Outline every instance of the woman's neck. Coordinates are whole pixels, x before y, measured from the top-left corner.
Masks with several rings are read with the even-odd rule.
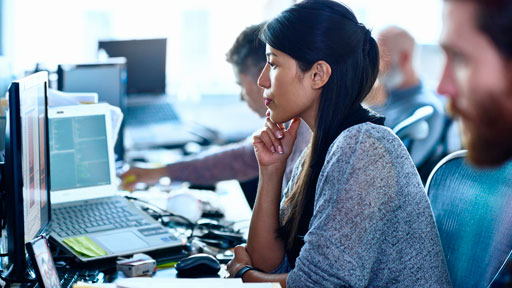
[[[312,132],[314,133],[316,129],[316,122],[319,104],[319,101],[315,101],[310,107],[310,108],[305,111],[300,116],[302,120],[306,122]]]

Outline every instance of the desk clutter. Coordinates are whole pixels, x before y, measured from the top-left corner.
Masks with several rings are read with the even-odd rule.
[[[151,251],[146,254],[136,254],[131,257],[117,257],[110,259],[102,259],[88,263],[79,261],[54,241],[50,241],[51,257],[55,262],[60,287],[77,287],[72,285],[78,282],[82,285],[94,283],[98,284],[116,282],[124,278],[154,275],[157,269],[171,269],[176,266],[177,273],[173,277],[184,278],[211,277],[220,278],[226,275],[226,271],[221,269],[221,265],[227,263],[233,256],[231,249],[238,245],[246,242],[243,231],[233,228],[234,222],[226,221],[216,215],[207,219],[203,214],[200,219],[194,222],[185,217],[168,211],[146,201],[132,196],[124,197],[135,204],[143,211],[166,227],[178,238],[183,239],[185,244],[181,248],[168,251]],[[188,193],[200,195],[204,190],[184,191],[182,188],[181,194]],[[26,284],[22,287],[41,287],[36,282]],[[205,193],[206,197],[201,200],[214,199],[214,194]],[[133,285],[138,285],[139,280],[135,280]],[[159,283],[165,280],[154,280]],[[139,286],[125,286],[129,287],[141,287]]]

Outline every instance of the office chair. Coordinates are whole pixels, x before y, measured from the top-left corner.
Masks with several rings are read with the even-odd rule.
[[[466,150],[452,153],[443,159],[434,169],[427,182],[426,188],[432,207],[453,286],[458,287],[487,287],[502,266],[512,248],[512,161],[496,169],[478,169],[469,165],[466,161]]]
[[[432,106],[427,105],[421,107],[417,109],[408,117],[400,122],[392,129],[395,134],[400,138],[410,153],[414,142],[418,140],[422,140],[426,138],[429,134],[429,126],[426,120],[430,118],[434,114],[434,110]],[[420,159],[417,164],[417,165],[424,160]]]
[[[429,130],[428,123],[425,121],[434,114],[434,110],[432,106],[427,105],[419,108],[414,111],[412,115],[403,120],[399,123],[392,129],[395,134],[401,139],[405,139],[420,140],[426,138],[428,135]]]

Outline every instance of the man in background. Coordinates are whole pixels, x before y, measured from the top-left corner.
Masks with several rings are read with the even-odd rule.
[[[495,0],[489,1],[479,0],[457,1],[447,0],[445,4],[445,22],[441,39],[441,44],[446,54],[446,63],[441,81],[438,88],[438,92],[447,96],[453,113],[461,118],[469,160],[477,166],[496,166],[504,163],[512,158],[512,5],[512,1],[506,0]]]
[[[461,118],[465,145],[468,150],[467,158],[473,164],[479,167],[498,167],[503,164],[510,165],[512,160],[512,20],[512,0],[444,0],[444,26],[440,41],[446,55],[446,62],[441,80],[437,91],[447,96],[454,115]],[[503,247],[501,253],[508,253],[505,247],[510,247],[510,211],[504,211],[499,213],[505,218],[496,229],[494,237],[499,239],[496,246]],[[508,259],[502,271],[489,287],[512,287],[512,259]],[[486,195],[493,195],[493,183],[479,183]],[[482,208],[486,205],[495,208],[489,203],[482,203]],[[501,207],[510,207],[510,203],[504,203]],[[495,199],[500,203],[509,199]],[[504,175],[505,179],[510,179],[510,175]]]
[[[445,127],[446,119],[442,103],[435,92],[424,87],[413,66],[413,60],[415,45],[415,40],[407,31],[399,27],[391,26],[381,31],[378,36],[378,43],[381,55],[380,72],[379,80],[381,92],[379,97],[373,99],[373,103],[369,103],[372,109],[386,117],[385,125],[393,129],[398,124],[413,114],[416,109],[425,106],[431,106],[435,112],[426,121],[428,125],[428,134],[426,138],[410,142],[409,152],[423,179],[425,181],[434,164],[426,165],[431,158],[436,163],[441,156],[437,149],[441,143]]]
[[[124,189],[133,190],[136,182],[154,183],[163,177],[168,176],[173,180],[189,182],[198,185],[213,185],[218,181],[235,179],[242,182],[257,178],[259,173],[259,167],[255,156],[251,136],[244,141],[237,143],[215,148],[171,164],[161,168],[151,169],[138,168],[134,167],[122,175]],[[263,89],[257,86],[257,80],[266,62],[265,43],[259,39],[259,32],[265,23],[248,27],[240,34],[227,54],[227,60],[233,67],[237,83],[241,88],[241,97],[251,109],[263,118],[267,111],[263,97]],[[309,143],[311,132],[308,126],[302,121],[292,153],[288,159],[286,172],[283,178],[282,190],[284,190],[290,178],[294,163]],[[254,203],[256,188],[244,192],[251,208]]]

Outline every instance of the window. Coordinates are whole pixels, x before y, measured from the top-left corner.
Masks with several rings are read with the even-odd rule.
[[[294,0],[187,0],[183,1],[155,0],[136,1],[116,0],[94,0],[80,1],[58,0],[0,0],[0,14],[3,11],[0,35],[2,51],[13,64],[12,68],[15,74],[35,68],[35,63],[42,63],[51,69],[55,69],[57,64],[89,61],[96,58],[97,40],[102,39],[130,39],[160,37],[168,37],[167,66],[167,91],[185,98],[193,98],[204,93],[238,93],[231,67],[225,60],[225,54],[241,31],[249,25],[255,24],[274,15],[291,4]],[[395,0],[384,1],[364,0],[343,0],[353,10],[359,19],[375,32],[387,25],[394,24],[404,27],[411,32],[419,44],[436,45],[441,27],[441,12],[442,1],[435,0],[419,1]]]
[[[5,0],[8,5],[9,14],[6,38],[8,42],[6,51],[14,65],[15,72],[34,69],[36,63],[42,63],[51,69],[55,69],[57,64],[89,61],[96,58],[97,40],[102,39],[132,39],[158,37],[168,37],[167,66],[167,89],[169,93],[180,93],[189,98],[200,93],[213,93],[220,92],[237,94],[239,90],[235,83],[231,67],[225,60],[225,55],[237,36],[245,27],[262,21],[265,0],[201,0],[171,1],[155,0],[135,1],[115,0],[107,1],[97,0],[79,1],[57,0]]]

